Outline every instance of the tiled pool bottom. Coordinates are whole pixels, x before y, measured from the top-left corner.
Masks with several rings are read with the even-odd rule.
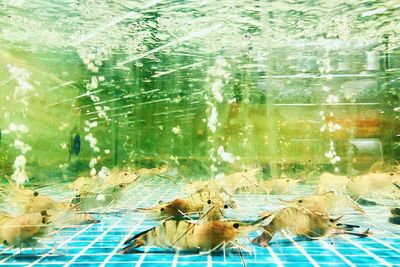
[[[123,197],[124,206],[129,208],[115,214],[102,215],[101,223],[61,229],[56,237],[59,248],[54,254],[49,254],[50,248],[37,248],[35,256],[30,249],[23,249],[21,254],[16,250],[5,249],[0,246],[0,266],[48,266],[52,267],[65,266],[81,267],[102,266],[188,266],[192,267],[201,266],[294,266],[298,267],[317,266],[400,266],[400,227],[387,224],[388,212],[388,207],[367,207],[368,217],[352,215],[346,216],[349,222],[357,222],[364,228],[369,227],[373,233],[371,237],[361,238],[345,235],[339,235],[329,238],[311,241],[300,240],[289,236],[277,236],[268,248],[253,247],[247,240],[246,245],[253,252],[250,254],[244,250],[232,249],[228,250],[224,253],[206,254],[194,254],[171,252],[153,248],[142,248],[143,253],[124,255],[117,254],[123,242],[127,237],[156,225],[154,221],[147,216],[131,211],[137,207],[145,207],[153,205],[161,199],[166,200],[172,199],[183,194],[183,189],[171,181],[159,179],[150,181],[136,187],[130,191],[128,196]],[[275,209],[278,205],[275,197],[247,194],[241,194],[236,197],[240,208],[240,212],[229,214],[234,218],[254,218],[262,210]],[[53,245],[52,241],[48,240],[44,244]],[[251,210],[251,213],[244,212]]]

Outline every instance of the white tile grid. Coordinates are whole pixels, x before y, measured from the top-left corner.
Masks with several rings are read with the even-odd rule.
[[[81,256],[97,242],[99,241],[109,232],[123,220],[123,217],[129,213],[129,210],[127,210],[123,215],[111,225],[109,226],[107,230],[106,230],[89,244],[89,245],[84,248],[77,254],[68,262],[63,266],[66,267],[67,267],[74,263],[78,257],[79,258]],[[152,196],[150,194],[145,197],[141,199],[142,200],[138,203],[139,205],[147,202],[145,201]],[[158,192],[160,189],[161,188],[157,188],[154,192]],[[143,220],[139,222],[139,224],[144,220],[143,218]],[[145,215],[141,215],[144,217],[145,217]],[[114,251],[114,255],[115,253],[117,251]],[[150,183],[149,186],[151,186]],[[142,254],[145,255],[145,254],[146,253]]]
[[[299,243],[294,240],[289,234],[284,231],[283,230],[283,235],[289,240],[293,243],[293,244],[301,253],[301,254],[305,256],[314,267],[319,267],[319,265],[306,251],[303,247],[299,245]]]
[[[361,250],[366,253],[377,261],[381,264],[387,266],[391,266],[393,265],[389,263],[375,254],[369,250],[365,248],[359,243],[354,241],[348,237],[344,235],[342,235],[341,238],[347,241],[355,246]]]
[[[170,191],[182,192],[177,190],[177,186],[168,181],[169,182],[152,180],[151,183],[143,186],[148,188],[152,184],[156,185],[156,190],[149,190],[149,194],[147,194],[145,198],[142,198],[140,203],[146,206],[153,203],[145,202],[153,197],[156,202],[160,199],[163,199]],[[106,231],[91,242],[85,247],[68,262],[66,266],[74,263],[77,258],[82,255],[90,255],[95,256],[98,254],[85,254],[90,248],[104,236],[118,225],[129,212],[129,210],[111,225],[107,227]],[[255,216],[261,212],[260,203],[260,196],[256,196],[248,194],[240,194],[237,198],[241,208],[246,207],[251,207],[253,211],[256,210]],[[122,245],[124,240],[140,227],[146,225],[144,217],[142,219],[135,223],[128,234],[120,237],[121,241],[105,259],[99,266],[105,266],[108,262],[116,264],[116,262],[109,262]],[[342,239],[358,248],[385,266],[391,266],[389,263],[372,252],[362,246],[362,242],[358,242],[343,235]],[[317,262],[307,253],[307,250],[302,247],[301,244],[295,241],[289,236],[288,237],[296,249],[309,260],[312,265],[319,266]],[[333,247],[323,240],[319,240],[323,245],[350,266],[356,266],[356,264],[352,262]],[[279,257],[270,246],[266,248],[276,264],[280,267],[284,265]],[[376,237],[375,235],[371,237],[374,241],[383,245],[389,249],[399,253],[399,250]],[[146,256],[150,249],[147,246],[136,263],[136,266],[140,266],[144,261]],[[85,228],[79,231],[62,243],[62,244],[66,244],[81,233],[85,233]],[[29,264],[29,266],[34,266],[44,258],[50,255],[46,254],[40,257],[40,258]],[[207,266],[212,266],[213,260],[212,255],[207,255]],[[179,255],[177,252],[174,256],[172,263],[175,264],[179,261]],[[16,253],[0,261],[0,265],[18,253],[16,250]],[[240,259],[230,262],[226,262],[227,265],[240,262]],[[398,235],[385,229],[386,234],[390,234],[398,237]],[[165,199],[166,200],[176,197],[176,193]],[[159,261],[160,264],[164,263],[170,265],[172,262]],[[156,197],[159,191],[164,192],[160,197]],[[9,250],[5,249],[4,251],[0,251],[0,254]],[[310,241],[314,243],[319,241]],[[49,265],[54,263],[48,262]],[[222,263],[217,261],[216,261],[216,263]],[[78,262],[83,264],[85,262]],[[262,198],[265,200],[264,195]]]
[[[348,259],[343,255],[336,250],[336,248],[335,248],[324,240],[323,239],[319,239],[319,242],[324,245],[323,246],[331,251],[342,260],[348,265],[351,267],[356,267],[356,265],[354,264]]]
[[[4,263],[8,260],[15,256],[20,254],[20,252],[23,253],[24,251],[31,250],[31,248],[22,248],[21,250],[17,249],[15,249],[15,252],[9,256],[4,258],[5,259],[0,260],[0,265]],[[63,230],[65,228],[61,228],[59,229],[58,229],[52,232],[52,234],[56,234]],[[11,250],[10,248],[6,248],[5,251],[7,251]],[[78,235],[77,233],[76,237]],[[64,242],[63,244],[65,244]]]
[[[129,232],[121,241],[115,248],[107,257],[100,266],[101,267],[105,266],[111,259],[122,247],[125,241],[129,238],[130,238],[140,225],[145,219],[145,216],[143,216],[143,219],[142,219],[137,223],[132,228]],[[144,258],[146,254],[149,250],[149,248],[146,248],[145,252],[142,255],[141,260],[139,259],[137,266],[140,266],[141,262],[143,262]],[[161,197],[160,199],[164,199],[162,198],[165,197],[172,188],[173,187],[169,187]],[[159,200],[156,201],[156,202],[151,205],[153,205],[157,204]]]
[[[61,247],[66,244],[73,239],[83,232],[84,232],[89,228],[91,227],[91,224],[88,225],[82,229],[78,231],[73,235],[66,240],[60,243],[58,247]],[[49,253],[51,252],[48,252],[44,254],[36,260],[27,266],[27,267],[31,267],[35,265],[35,264],[39,262],[44,258],[52,254]],[[60,230],[62,230],[61,228]]]
[[[79,236],[79,234],[84,232],[92,225],[87,225],[87,226],[83,228],[84,229],[78,231],[72,236],[60,244],[59,247],[66,244],[74,238]],[[8,260],[20,254],[20,253],[19,249],[15,249],[15,252],[11,254],[11,255],[0,260],[0,266]],[[38,263],[44,258],[48,256],[51,256],[50,252],[51,250],[49,252],[45,253],[38,259],[28,265],[29,266],[33,266],[37,263]],[[4,250],[0,251],[0,255],[4,254],[8,251],[13,250],[10,248],[5,248]],[[52,234],[56,234],[60,232],[66,228],[60,228],[52,232]],[[82,250],[87,251],[94,243],[93,244],[89,244],[89,246],[88,247],[82,248]],[[31,248],[22,248],[21,250],[22,254],[24,251],[31,250]],[[151,180],[151,182],[147,185],[150,186],[152,185],[150,184],[155,182],[155,180]],[[41,192],[46,191],[46,189],[48,188],[43,188],[39,191]],[[78,255],[77,253],[73,259],[77,259]],[[111,230],[113,228],[112,227],[107,230],[107,232]],[[49,195],[50,191],[48,189],[49,192],[45,195]],[[80,253],[79,256],[83,255],[83,253]],[[151,195],[148,195],[147,199]],[[99,237],[95,239],[97,240]],[[143,201],[145,200],[144,198]]]
[[[20,252],[19,250],[15,250],[15,252],[11,255],[9,257],[3,258],[5,259],[0,260],[0,265],[13,257],[19,254]],[[0,251],[0,255],[4,254],[8,251],[13,250],[9,247],[5,248]],[[61,228],[54,231],[53,230],[52,234],[56,234],[63,230],[65,228]],[[20,250],[23,254],[24,251],[31,250],[31,248],[24,248]],[[58,195],[58,196],[62,196],[65,199],[66,194],[61,194],[63,193],[59,194]],[[43,192],[43,188],[39,189],[41,190],[37,190],[40,192]],[[65,242],[62,242],[62,244],[65,244]],[[5,205],[5,203],[2,204]],[[45,256],[47,254],[46,252]]]

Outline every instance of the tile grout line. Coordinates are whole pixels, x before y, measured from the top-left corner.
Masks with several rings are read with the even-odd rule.
[[[286,233],[284,232],[282,232],[285,237],[290,240],[299,251],[308,259],[313,266],[318,267],[319,267],[319,264],[307,253],[303,247],[298,244],[295,240]]]
[[[151,247],[146,247],[143,252],[139,259],[138,260],[135,265],[135,267],[137,267],[141,266],[141,265],[143,262],[145,258],[147,253],[149,252],[150,248]]]
[[[176,267],[179,257],[179,251],[176,251],[172,262],[171,267]]]
[[[124,216],[128,213],[129,213],[129,210],[122,215],[121,214],[121,218],[113,223],[114,224],[109,225],[107,230],[105,231],[100,235],[95,238],[89,245],[84,248],[78,253],[69,261],[64,265],[64,267],[68,267],[69,266],[76,261],[76,259],[83,255],[84,253],[103,237],[109,232],[118,224],[122,221]],[[142,201],[143,203],[143,200]]]
[[[138,222],[137,221],[136,227],[132,228],[125,236],[112,252],[107,256],[99,267],[102,267],[106,265],[119,249],[128,238],[132,235],[145,219],[145,216],[147,215],[143,215],[143,219]],[[169,188],[163,195],[162,197],[164,197],[171,189]]]
[[[369,238],[370,238],[381,244],[390,249],[395,251],[396,252],[400,254],[400,250],[398,249],[397,249],[389,244],[388,244],[385,242],[379,239],[372,236],[369,236]]]
[[[11,258],[15,256],[20,254],[20,252],[19,254],[17,250],[16,252],[9,256],[1,260],[0,259],[0,264],[5,263],[5,261],[6,261]],[[29,249],[33,249],[31,248],[23,248],[21,249],[21,255],[23,250],[24,251],[25,251]],[[61,228],[58,230],[54,232],[56,233],[62,230],[62,229],[66,229],[65,228]]]
[[[355,267],[357,266],[354,264],[348,259],[338,251],[335,248],[325,241],[321,239],[319,239],[320,244],[321,243],[327,248],[331,251],[341,259],[347,264],[350,266]]]
[[[269,252],[271,256],[274,260],[276,264],[280,267],[284,267],[283,263],[281,261],[277,255],[273,250],[271,246],[269,246],[265,248],[269,251]]]
[[[279,267],[284,267],[283,263],[282,262],[278,256],[273,250],[271,246],[266,247],[266,248],[275,262]],[[249,202],[253,204],[253,207],[256,207],[259,212],[261,212],[262,211],[255,202],[250,199],[249,197],[250,196],[246,194],[246,198]]]
[[[136,267],[140,267],[144,260],[146,256],[150,249],[150,247],[146,247],[143,253],[140,257],[138,261],[135,266]],[[170,186],[166,192],[163,196],[165,196],[171,189],[171,183],[167,184]]]
[[[93,225],[94,224],[90,224],[88,225],[79,231],[77,231],[74,235],[70,237],[65,241],[60,243],[60,247],[65,244],[72,240],[72,239],[76,237],[80,234],[85,231]],[[39,262],[44,258],[51,255],[49,252],[47,252],[38,259],[27,266],[28,267],[35,266],[33,265]]]
[[[73,263],[81,256],[90,248],[97,242],[102,238],[109,232],[121,221],[122,221],[122,218],[120,218],[120,219],[116,221],[111,225],[109,226],[107,230],[102,233],[102,234],[98,236],[91,242],[78,253],[69,261],[64,265],[64,267],[68,267],[69,266]]]
[[[343,236],[340,238],[347,240],[347,241],[360,249],[365,252],[380,263],[386,266],[391,266],[393,265],[387,262],[383,259],[378,256],[362,246],[356,242],[355,242],[349,238],[345,236]]]
[[[212,265],[212,256],[210,252],[207,256],[207,267],[212,267],[213,263]]]

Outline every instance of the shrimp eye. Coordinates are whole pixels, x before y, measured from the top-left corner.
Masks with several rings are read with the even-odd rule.
[[[298,200],[299,203],[302,203],[304,201],[302,200]]]
[[[390,176],[394,176],[394,173],[390,173]]]
[[[125,176],[127,176],[129,174],[125,172]]]
[[[234,223],[233,226],[234,228],[238,229],[239,227],[239,223]]]
[[[160,210],[162,213],[165,209],[166,208],[161,208]]]
[[[289,182],[291,180],[287,179],[286,182]]]
[[[224,208],[227,209],[228,207],[227,203],[226,205],[225,203]]]
[[[45,210],[43,210],[40,212],[41,216],[46,216],[47,215],[47,211]]]
[[[125,186],[121,184],[120,183],[119,188],[123,188]]]
[[[39,195],[40,194],[36,191],[34,191],[33,193],[33,197],[34,195],[35,197]]]
[[[211,204],[211,200],[209,200],[208,199],[207,204]]]

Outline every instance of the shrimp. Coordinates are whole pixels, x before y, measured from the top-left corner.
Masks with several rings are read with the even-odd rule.
[[[103,187],[91,188],[91,190],[89,191],[78,192],[75,196],[70,202],[78,206],[84,210],[101,207],[108,206],[117,201],[122,196],[122,192],[125,187],[127,187],[123,184],[119,184],[121,185]]]
[[[320,215],[312,213],[305,213],[298,209],[293,207],[288,207],[279,211],[268,225],[264,227],[264,232],[259,236],[252,240],[252,244],[257,244],[263,247],[268,246],[270,241],[278,231],[285,230],[294,235],[313,239],[323,237],[329,235],[332,230],[342,230],[351,229],[358,226],[336,223],[341,217],[335,219],[331,219],[325,215]],[[345,231],[343,233],[351,234],[363,237],[368,236],[368,230],[362,233],[356,233]]]
[[[393,172],[389,173],[371,173],[364,175],[352,177],[347,184],[347,192],[352,198],[356,200],[372,193],[386,193],[395,188],[394,184],[400,182],[400,175]]]
[[[50,222],[49,219],[50,216],[45,209],[38,213],[28,214],[15,216],[5,213],[0,213],[0,240],[3,245],[13,247],[35,247],[38,241],[37,239],[46,235],[48,231]]]
[[[211,200],[209,199],[205,205],[204,204],[203,210],[200,216],[200,222],[205,222],[221,220],[223,219],[225,215],[225,211],[230,208],[234,209],[237,208],[236,202],[231,199],[224,199],[226,200],[221,199]]]
[[[17,205],[24,214],[31,214],[38,213],[44,210],[49,211],[54,215],[58,213],[68,213],[69,215],[67,219],[66,217],[64,223],[78,224],[98,222],[92,216],[88,214],[78,213],[79,207],[69,202],[56,201],[47,196],[43,195],[36,191],[18,187],[11,181],[9,181],[13,191],[9,195],[9,199],[16,203]]]
[[[298,179],[295,180],[291,179],[271,179],[273,180],[262,181],[259,183],[261,188],[265,190],[268,194],[280,195],[285,194],[289,194],[296,186],[300,180]]]
[[[331,191],[342,193],[346,193],[346,187],[349,180],[349,177],[345,176],[334,175],[330,173],[324,173],[320,176],[316,192],[315,195],[320,195],[328,192]]]
[[[312,213],[320,215],[330,215],[336,212],[341,212],[343,209],[348,207],[362,214],[365,214],[364,210],[359,206],[349,197],[345,195],[335,193],[331,191],[326,193],[322,195],[316,195],[296,198],[290,201],[280,200],[290,207],[296,208],[304,212]]]
[[[212,221],[198,224],[191,222],[179,220],[167,220],[158,226],[151,228],[132,237],[125,241],[125,247],[118,253],[122,254],[133,253],[135,249],[144,246],[153,246],[162,247],[175,250],[196,251],[205,251],[209,250],[213,251],[221,248],[235,244],[235,240],[246,237],[251,232],[260,229],[260,223],[266,218],[264,217],[251,223],[246,223],[238,221]]]
[[[400,225],[400,208],[393,208],[389,211],[391,211],[391,217],[389,217],[389,221],[390,223]]]
[[[69,187],[67,188],[73,189],[79,191],[84,191],[85,189],[89,189],[98,185],[97,179],[94,177],[85,177],[83,176],[78,178],[67,186]]]
[[[239,190],[239,189],[250,188],[258,187],[258,182],[256,177],[260,174],[262,169],[260,168],[253,168],[255,169],[247,170],[247,169],[241,172],[234,173],[219,179],[219,182],[220,186],[229,192],[235,192]]]
[[[39,193],[39,192],[26,189],[19,189],[10,195],[13,200],[21,207],[24,213],[36,213],[42,210],[63,211],[69,209],[73,207],[73,205],[67,202],[59,202]]]
[[[186,192],[191,194],[199,191],[205,188],[205,187],[212,188],[214,184],[216,184],[213,180],[209,181],[191,181],[186,185],[186,189],[185,187]],[[216,187],[219,188],[219,185],[217,184]]]
[[[164,173],[168,171],[168,166],[166,165],[161,165],[161,166],[154,168],[149,169],[147,168],[141,168],[136,171],[136,173],[138,176],[149,175],[153,175],[160,174]]]
[[[165,203],[161,203],[151,208],[140,208],[137,210],[147,212],[151,212],[162,218],[167,218],[171,217],[178,218],[184,218],[185,214],[192,213],[197,213],[202,212],[205,204],[209,200],[216,202],[220,201],[224,201],[224,196],[217,191],[211,190],[201,190],[193,194],[192,194],[186,198],[175,199],[169,202]],[[234,203],[230,205],[234,207]],[[231,202],[235,202],[232,199]]]
[[[105,183],[109,186],[115,186],[123,184],[124,185],[130,184],[136,181],[139,177],[138,175],[137,175],[133,172],[118,170],[114,170],[107,179]]]
[[[134,182],[139,178],[135,173],[127,171],[119,170],[113,170],[112,172],[105,176],[105,179],[102,179],[96,176],[92,177],[80,177],[67,186],[71,189],[73,189],[81,193],[90,192],[97,188],[106,188],[115,186],[132,184]]]

